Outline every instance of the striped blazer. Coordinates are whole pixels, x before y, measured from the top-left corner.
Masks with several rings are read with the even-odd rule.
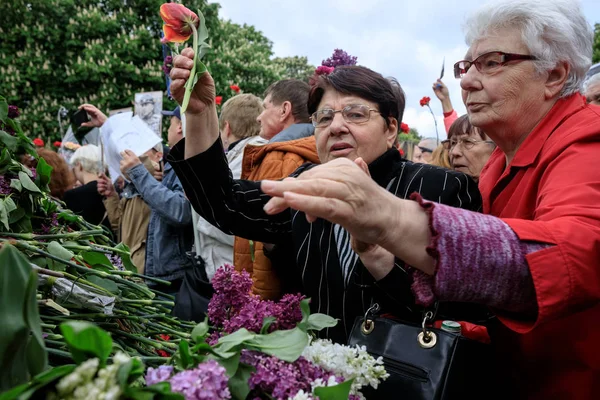
[[[383,309],[396,315],[415,314],[415,321],[421,317],[415,311],[415,303],[410,287],[410,278],[401,259],[396,262],[396,268],[389,276],[376,283],[350,247],[349,234],[340,226],[321,219],[309,224],[303,213],[297,210],[288,210],[272,217],[264,213],[263,207],[270,197],[261,191],[259,182],[233,179],[223,152],[220,138],[206,151],[184,161],[185,140],[181,140],[170,152],[169,161],[175,170],[194,209],[209,222],[226,233],[293,249],[287,263],[276,268],[293,269],[293,273],[285,276],[296,276],[301,281],[304,294],[311,299],[311,312],[325,313],[339,319],[338,326],[320,332],[324,336],[342,344],[346,341],[356,317],[362,315],[374,300],[382,304]],[[420,193],[424,199],[477,211],[481,206],[481,199],[476,185],[472,179],[464,174],[424,164],[416,164],[402,159],[396,149],[390,149],[369,165],[371,176],[379,185],[401,198],[407,198],[414,192]],[[297,175],[314,165],[306,164],[298,169],[293,175]]]

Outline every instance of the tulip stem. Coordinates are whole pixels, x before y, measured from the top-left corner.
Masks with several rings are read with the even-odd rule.
[[[196,76],[197,64],[199,55],[198,48],[198,32],[194,24],[190,23],[189,25],[193,32],[193,40],[194,60],[194,64],[187,82],[186,83],[186,88],[184,98],[181,107],[181,113],[185,113],[187,109],[195,83],[197,82]]]

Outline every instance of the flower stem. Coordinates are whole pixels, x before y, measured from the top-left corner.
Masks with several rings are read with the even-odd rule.
[[[427,104],[427,106],[434,120],[435,127],[436,133],[436,144],[438,147],[440,143],[439,138],[438,128],[437,121],[433,112],[429,104]]]
[[[193,24],[189,24],[193,32],[193,40],[194,60],[194,64],[187,82],[186,83],[186,88],[184,98],[181,107],[181,113],[185,113],[187,109],[196,80],[196,73],[198,57],[198,33],[196,28]]]

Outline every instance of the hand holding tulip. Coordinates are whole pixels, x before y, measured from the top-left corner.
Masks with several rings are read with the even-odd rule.
[[[172,81],[170,87],[172,96],[179,104],[183,104],[184,99],[186,92],[186,87],[187,83],[190,78],[194,63],[194,51],[190,48],[185,48],[182,53],[174,58],[173,65],[170,75]],[[198,114],[203,113],[205,109],[214,103],[216,90],[213,79],[208,72],[204,72],[200,77],[190,94],[188,102],[187,113],[192,114]]]

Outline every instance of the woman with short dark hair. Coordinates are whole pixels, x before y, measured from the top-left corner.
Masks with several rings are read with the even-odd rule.
[[[196,211],[211,223],[225,232],[253,240],[293,247],[296,265],[289,265],[302,283],[305,294],[311,298],[311,309],[341,319],[336,327],[327,329],[322,334],[338,342],[346,341],[356,317],[366,311],[375,297],[384,308],[409,319],[421,322],[421,314],[415,311],[416,307],[403,261],[393,258],[359,257],[352,247],[350,235],[344,228],[321,219],[311,222],[301,211],[293,210],[277,215],[267,215],[263,207],[270,198],[260,190],[260,182],[233,179],[222,151],[215,106],[208,94],[214,91],[213,79],[206,73],[195,88],[186,113],[187,123],[186,138],[171,150],[169,159],[181,180],[187,195]],[[344,158],[366,165],[373,180],[394,196],[405,198],[416,192],[428,199],[472,210],[480,209],[480,197],[474,182],[464,174],[402,160],[394,145],[404,109],[404,93],[398,84],[365,67],[346,66],[336,68],[331,74],[318,76],[311,89],[308,105],[315,131],[317,152],[322,163]],[[192,66],[193,50],[187,48],[174,61],[171,92],[179,102],[183,97],[183,87]],[[396,272],[382,281],[383,276],[370,275],[364,264],[389,263]],[[314,166],[305,164],[292,175],[296,176]]]

